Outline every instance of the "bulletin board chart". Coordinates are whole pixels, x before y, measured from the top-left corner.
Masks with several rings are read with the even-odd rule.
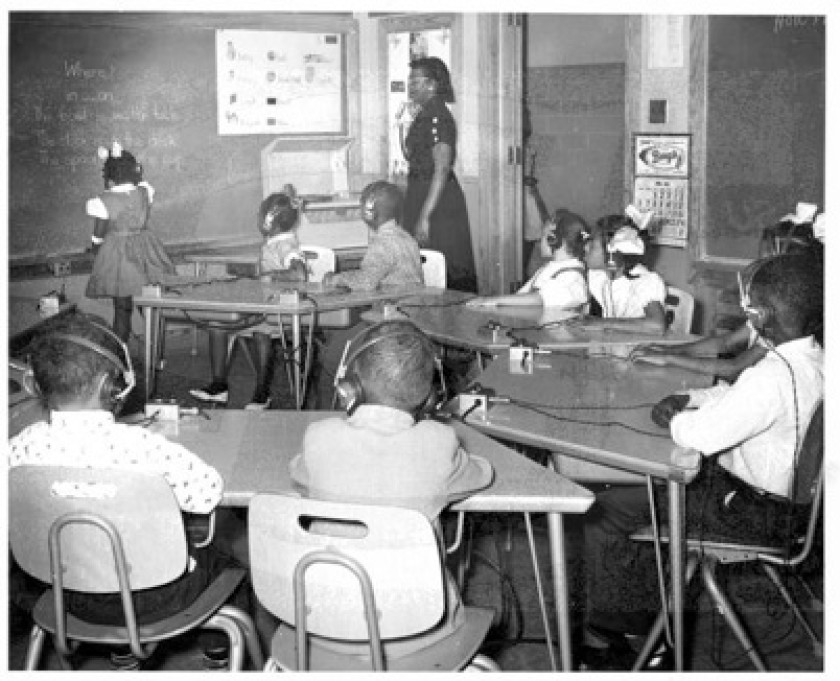
[[[216,35],[218,122],[218,135],[272,134],[277,135],[341,135],[346,133],[346,91],[343,35],[336,33],[316,33],[291,31],[217,30]]]
[[[654,211],[654,242],[658,244],[685,247],[688,239],[689,205],[690,136],[674,134],[635,134],[633,142],[633,166],[634,170],[633,203],[640,211]]]

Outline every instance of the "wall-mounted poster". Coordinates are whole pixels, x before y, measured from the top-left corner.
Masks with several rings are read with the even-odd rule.
[[[218,129],[219,135],[263,134],[284,135],[346,134],[346,106],[344,50],[343,35],[336,33],[321,33],[242,30],[219,30],[216,34]]]
[[[634,159],[634,175],[689,177],[690,145],[690,135],[662,134],[635,134],[633,147]]]

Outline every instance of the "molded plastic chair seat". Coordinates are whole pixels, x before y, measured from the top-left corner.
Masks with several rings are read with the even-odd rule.
[[[492,622],[493,612],[478,608],[465,608],[466,622],[453,631],[434,633],[445,617],[446,585],[439,542],[430,521],[419,511],[397,507],[339,503],[275,494],[261,494],[253,499],[249,508],[249,541],[253,587],[262,605],[283,622],[276,632],[266,669],[329,671],[379,670],[396,671],[460,670],[470,665]],[[400,641],[401,654],[389,657],[386,652],[388,640]],[[476,668],[499,669],[492,661],[480,656]]]
[[[433,671],[449,671],[461,669],[465,662],[474,659],[485,639],[494,617],[493,611],[484,608],[466,607],[466,622],[455,633],[439,642],[405,656],[387,661],[387,672]],[[372,667],[369,642],[360,643],[357,655],[341,653],[320,644],[317,637],[311,637],[310,642],[310,658],[307,671],[318,672],[369,672]],[[283,670],[297,671],[297,647],[294,628],[282,622],[272,642],[271,658],[277,661]],[[498,670],[498,665],[491,661],[491,666]]]
[[[159,642],[198,628],[222,630],[229,638],[231,670],[242,670],[246,648],[254,666],[262,666],[263,657],[251,617],[227,602],[248,574],[241,568],[224,569],[195,601],[176,614],[143,626],[137,624],[132,593],[169,584],[184,574],[188,562],[187,541],[182,515],[170,486],[162,476],[132,471],[32,465],[14,467],[9,472],[10,513],[9,538],[13,555],[22,569],[37,579],[51,585],[35,605],[25,669],[36,670],[47,634],[51,635],[63,666],[69,667],[69,657],[83,643],[128,646],[134,656],[141,660],[150,657]],[[94,624],[66,611],[64,589],[91,594],[120,594],[125,626]]]
[[[695,300],[693,295],[683,290],[672,286],[668,286],[665,302],[666,318],[668,322],[668,328],[676,332],[686,334],[691,333],[695,304]]]
[[[429,287],[446,288],[447,282],[446,258],[442,252],[429,249],[420,249],[424,284]]]

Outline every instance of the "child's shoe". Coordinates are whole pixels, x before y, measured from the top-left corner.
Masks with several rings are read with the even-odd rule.
[[[202,665],[205,670],[212,671],[218,671],[227,670],[229,666],[229,651],[227,646],[219,646],[203,650],[202,655]]]
[[[195,398],[202,401],[217,403],[222,404],[227,404],[229,396],[228,387],[227,383],[218,381],[214,381],[208,386],[204,388],[194,389],[189,390],[190,394]]]
[[[245,406],[245,410],[256,411],[263,411],[269,409],[271,402],[269,391],[263,388],[258,388],[255,392],[249,403]]]
[[[111,669],[115,671],[139,671],[141,667],[140,660],[127,650],[119,650],[111,652],[110,657],[110,661]]]

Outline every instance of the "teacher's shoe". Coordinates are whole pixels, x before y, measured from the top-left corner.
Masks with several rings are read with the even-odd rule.
[[[227,404],[229,397],[228,387],[227,383],[215,381],[206,387],[197,389],[190,389],[189,392],[193,397],[201,401],[223,404]]]

